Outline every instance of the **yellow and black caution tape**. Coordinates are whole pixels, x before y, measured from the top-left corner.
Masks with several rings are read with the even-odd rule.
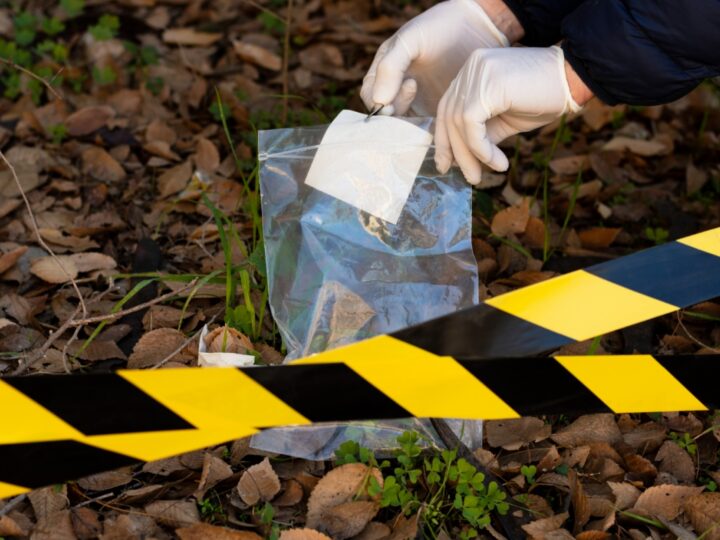
[[[104,375],[10,377],[0,381],[0,406],[5,413],[0,438],[0,498],[142,461],[153,460],[246,436],[264,428],[327,421],[421,417],[496,419],[527,415],[598,411],[629,412],[700,410],[719,406],[720,355],[655,358],[649,355],[560,357],[526,357],[573,341],[582,340],[635,324],[720,295],[720,228],[530,286],[492,299],[484,304],[388,335],[379,336],[279,367],[130,370]]]

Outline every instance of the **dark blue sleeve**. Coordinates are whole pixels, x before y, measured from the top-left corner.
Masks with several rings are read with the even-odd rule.
[[[720,0],[585,0],[563,19],[561,29],[565,57],[581,78],[602,101],[609,104],[623,103],[635,105],[650,105],[666,103],[682,97],[704,80],[720,74]]]
[[[578,6],[583,0],[503,0],[517,18],[523,27],[525,34],[520,41],[523,45],[539,47],[549,46],[556,43],[560,40],[560,30],[563,19]]]

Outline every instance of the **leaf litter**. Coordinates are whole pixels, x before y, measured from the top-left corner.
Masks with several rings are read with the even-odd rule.
[[[40,242],[8,167],[0,165],[0,372],[6,376],[34,355],[80,304],[71,284],[76,282],[92,317],[151,301],[169,290],[179,294],[126,316],[108,320],[95,338],[98,322],[83,325],[77,340],[69,329],[27,370],[28,374],[94,369],[178,367],[196,364],[198,332],[209,320],[212,349],[256,354],[266,364],[282,363],[282,348],[263,299],[254,187],[255,129],[324,124],[342,108],[363,109],[356,91],[378,45],[421,8],[387,2],[273,2],[98,2],[62,2],[47,11],[35,6],[28,14],[64,23],[51,40],[64,59],[43,53],[44,66],[61,75],[61,100],[20,74],[17,96],[2,82],[0,148],[16,170],[39,227],[37,232],[58,256],[54,258]],[[510,172],[492,175],[473,195],[473,243],[485,298],[720,224],[719,114],[717,90],[705,83],[690,95],[666,106],[635,108],[590,102],[578,117],[502,143],[504,150],[518,155]],[[59,486],[35,490],[18,502],[0,501],[0,536],[36,538],[256,538],[311,539],[341,537],[398,539],[417,537],[427,516],[385,508],[360,488],[367,466],[324,463],[281,476],[276,471],[284,458],[258,455],[241,440],[228,445],[92,476]],[[714,412],[683,414],[556,416],[486,423],[484,447],[475,449],[517,502],[531,507],[533,519],[522,527],[529,537],[591,540],[617,536],[664,538],[682,533],[718,539],[720,421]],[[720,350],[720,303],[716,300],[601,338],[595,350],[616,354],[640,352],[686,355]],[[229,234],[232,265],[249,272],[251,290],[243,291],[238,279],[231,316],[227,316],[223,233]],[[12,9],[0,6],[0,32],[5,40],[18,39]],[[202,193],[228,218],[219,227]],[[142,238],[154,238],[155,251],[142,248]],[[3,82],[14,77],[10,66],[2,66]],[[589,342],[570,354],[585,354],[593,345]],[[391,471],[371,472],[379,482]]]

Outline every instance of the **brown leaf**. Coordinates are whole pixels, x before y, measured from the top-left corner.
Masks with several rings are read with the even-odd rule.
[[[379,504],[374,501],[352,501],[335,506],[325,513],[321,526],[321,530],[336,539],[343,540],[354,536],[360,533],[367,525],[377,513],[379,509]]]
[[[574,517],[574,533],[578,534],[584,525],[588,522],[591,515],[590,509],[585,491],[578,478],[577,474],[574,469],[568,469],[568,478],[570,487],[571,501]]]
[[[386,539],[388,540],[414,540],[418,537],[420,513],[417,513],[408,518],[401,514],[396,519],[393,525],[392,535]]]
[[[642,453],[650,452],[659,448],[666,438],[667,430],[664,426],[655,422],[646,422],[623,434],[623,441],[635,450]]]
[[[0,535],[14,537],[27,537],[32,529],[33,524],[27,516],[17,511],[10,511],[9,513],[0,517]]]
[[[668,520],[673,520],[681,513],[685,502],[689,498],[702,492],[704,488],[674,485],[667,484],[650,487],[640,495],[633,508],[633,512],[641,512],[653,516],[661,517]]]
[[[615,136],[601,148],[604,151],[623,151],[627,150],[637,155],[648,157],[664,154],[668,152],[668,148],[666,144],[657,140],[648,140],[636,139],[625,136]]]
[[[98,270],[107,270],[114,269],[117,265],[116,261],[108,255],[94,252],[87,252],[83,253],[77,253],[70,256],[71,259],[80,273]]]
[[[83,340],[77,340],[67,345],[67,354],[92,362],[116,358],[121,359],[127,359],[124,353],[119,347],[115,341],[95,339],[89,345],[85,346]],[[68,340],[62,340],[57,340],[55,344],[60,350],[64,348]]]
[[[160,175],[157,180],[159,190],[161,198],[166,198],[183,190],[188,184],[192,176],[193,169],[189,160],[183,163],[167,170]]]
[[[542,248],[545,243],[545,223],[540,219],[530,215],[523,236],[524,243],[530,247],[537,248]]]
[[[200,521],[200,516],[196,505],[193,501],[173,500],[159,500],[148,504],[144,508],[145,512],[150,516],[159,522],[172,527],[181,527],[191,525]]]
[[[140,538],[148,538],[152,537],[159,527],[151,516],[133,513],[131,514],[123,514],[114,519],[106,519],[103,524],[103,531],[102,540],[124,540]],[[175,501],[165,501],[169,503]]]
[[[28,246],[21,246],[0,255],[0,274],[2,274],[6,271],[13,267],[24,253],[28,250]]]
[[[627,482],[611,482],[607,482],[615,497],[615,505],[618,510],[624,510],[634,506],[641,493],[639,489],[632,484]]]
[[[659,472],[667,472],[671,474],[682,483],[692,483],[695,479],[695,465],[690,455],[676,443],[672,441],[666,441],[661,447],[656,456],[655,461],[660,462]]]
[[[179,155],[173,151],[168,143],[164,141],[156,140],[147,143],[143,145],[143,149],[150,154],[171,161],[180,161],[181,159]]]
[[[358,463],[352,463],[335,468],[323,477],[312,492],[308,502],[308,506],[306,525],[312,528],[318,528],[324,521],[324,517],[329,510],[340,504],[353,500],[373,500],[365,492],[358,496],[358,490],[366,479],[368,474],[372,474],[382,487],[383,481],[382,476],[379,470],[375,469],[370,470],[366,465]]]
[[[293,479],[287,481],[285,488],[281,494],[274,500],[273,504],[280,507],[287,506],[293,506],[299,503],[302,499],[304,494],[302,486],[299,482]]]
[[[134,347],[133,351],[128,360],[128,369],[137,369],[149,367],[157,364],[182,346],[186,339],[185,335],[181,332],[173,328],[161,328],[145,333]],[[178,362],[187,363],[193,360],[196,356],[186,347],[173,357],[173,360]]]
[[[236,353],[241,354],[246,354],[253,349],[253,345],[249,338],[232,327],[225,326],[221,326],[208,333],[204,338],[207,348],[207,352],[213,353],[220,352]]]
[[[118,496],[117,501],[120,504],[124,504],[133,506],[141,504],[150,499],[157,499],[166,490],[165,486],[157,484],[152,484],[134,489],[129,489],[123,492]]]
[[[580,417],[571,424],[555,434],[551,435],[552,440],[561,446],[570,447],[580,446],[586,444],[594,442],[605,442],[612,444],[620,440],[621,434],[612,414],[596,414],[594,415],[585,415]]]
[[[91,475],[81,479],[77,482],[79,486],[86,490],[97,491],[106,491],[129,483],[133,480],[132,468],[123,468],[115,470]]]
[[[67,488],[64,484],[58,491],[53,486],[34,490],[28,493],[28,497],[33,508],[35,515],[38,520],[45,519],[52,514],[68,508],[69,502],[67,496]]]
[[[543,518],[522,526],[523,530],[528,534],[531,539],[536,540],[544,540],[547,534],[560,528],[564,522],[568,519],[569,514],[566,512],[546,518]]]
[[[273,71],[279,71],[282,67],[282,61],[281,57],[269,50],[257,45],[241,41],[233,40],[233,47],[236,54],[242,59]]]
[[[262,537],[253,532],[234,530],[205,523],[197,523],[188,527],[176,529],[175,532],[181,540],[262,540]]]
[[[612,537],[608,532],[604,531],[599,531],[591,530],[589,531],[585,531],[578,534],[575,538],[575,540],[606,540]]]
[[[597,131],[612,121],[615,115],[624,112],[626,105],[621,105],[613,107],[608,106],[597,100],[591,100],[584,108],[581,115],[586,124],[594,131]]]
[[[101,148],[93,146],[85,150],[81,155],[82,163],[82,172],[97,180],[111,183],[118,182],[124,179],[126,175],[124,168],[107,152]]]
[[[262,462],[252,466],[243,473],[237,485],[237,490],[243,502],[249,505],[253,505],[261,501],[269,501],[280,491],[281,487],[280,481],[277,475],[273,469],[268,458],[265,458]]]
[[[89,106],[78,110],[71,114],[66,118],[64,123],[70,136],[77,137],[87,135],[99,129],[107,124],[107,122],[115,116],[115,111],[112,107],[106,106]]]
[[[550,169],[557,174],[570,175],[575,175],[582,171],[587,171],[590,167],[590,163],[587,155],[575,155],[566,157],[556,158],[550,161],[549,164]]]
[[[71,510],[71,521],[75,535],[77,536],[78,540],[92,540],[98,538],[102,530],[102,526],[99,520],[98,512],[88,507],[79,507]]]
[[[77,277],[79,272],[77,267],[70,256],[60,255],[55,257],[47,256],[34,259],[31,264],[30,271],[32,274],[49,283],[59,284],[68,282]]]
[[[578,235],[582,245],[584,248],[595,249],[607,248],[614,242],[618,235],[623,230],[620,228],[595,227],[578,232]]]
[[[524,198],[519,206],[512,206],[504,209],[494,215],[491,226],[491,229],[494,234],[500,237],[505,237],[512,233],[517,234],[524,232],[527,226],[529,218],[529,199]]]
[[[177,137],[176,131],[172,129],[163,121],[159,119],[154,119],[148,126],[145,133],[146,142],[159,141],[164,141],[169,147],[176,143]]]
[[[33,540],[77,540],[73,527],[69,510],[60,510],[39,518],[30,538]]]
[[[688,497],[684,504],[684,510],[697,534],[702,536],[705,540],[720,540],[720,493],[704,493]]]
[[[361,533],[355,536],[353,540],[385,540],[391,535],[391,529],[386,524],[379,522],[370,522]]]
[[[40,234],[44,240],[51,244],[70,248],[74,251],[82,251],[99,247],[98,243],[87,237],[81,237],[65,234],[61,230],[46,228],[39,228]]]
[[[220,482],[229,478],[233,475],[232,468],[220,458],[206,451],[204,457],[202,473],[198,487],[194,494],[195,498],[199,500],[203,499],[206,492]]]
[[[190,316],[191,312],[182,310],[171,306],[159,305],[153,305],[148,310],[143,317],[143,325],[145,330],[148,331],[159,328],[176,328],[180,322]]]
[[[639,480],[647,485],[653,482],[657,476],[658,472],[656,468],[647,458],[631,452],[623,454],[623,458],[626,470],[627,470],[627,478],[630,480]]]
[[[488,421],[485,426],[488,443],[491,447],[501,447],[507,450],[516,450],[523,446],[532,442],[538,442],[543,440],[550,436],[551,432],[551,426],[539,418],[529,417],[497,421]]]
[[[220,156],[216,145],[206,138],[202,137],[198,139],[196,153],[194,156],[195,163],[198,169],[209,173],[216,171],[220,165]]]
[[[301,529],[298,528],[282,531],[278,540],[332,540],[330,537],[315,530],[306,528]]]
[[[199,32],[193,28],[177,28],[165,30],[162,35],[163,40],[167,43],[181,45],[206,47],[222,39],[223,35],[220,33],[211,33]]]
[[[706,170],[700,169],[695,166],[691,160],[686,169],[686,194],[691,195],[701,190],[707,182],[709,178],[709,176]]]

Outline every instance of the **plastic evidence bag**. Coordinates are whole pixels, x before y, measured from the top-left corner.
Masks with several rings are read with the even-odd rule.
[[[431,148],[432,119],[375,117],[366,122],[364,114],[344,110],[330,125],[259,131],[260,182],[270,307],[286,347],[288,361],[413,325],[478,303],[477,264],[471,247],[471,189],[456,169],[442,176],[435,169]],[[406,429],[416,429],[435,439],[429,421],[409,420],[323,425],[268,430],[255,435],[251,444],[256,449],[310,459],[329,459],[338,444],[349,438],[376,450],[396,448],[395,438]],[[481,422],[449,421],[466,443],[476,448],[481,442]]]

